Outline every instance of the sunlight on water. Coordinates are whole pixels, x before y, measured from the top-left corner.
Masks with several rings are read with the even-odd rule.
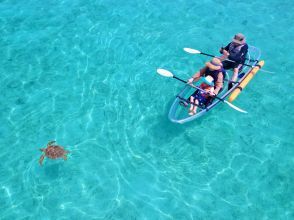
[[[293,28],[293,3],[274,0],[255,3],[236,1],[149,1],[55,1],[45,2],[33,0],[27,1],[4,0],[0,2],[0,49],[1,120],[0,133],[0,219],[210,219],[293,219],[293,134],[290,130],[293,124],[292,96],[293,80],[292,74],[293,46],[292,42]],[[259,72],[234,103],[250,113],[241,114],[224,105],[220,105],[202,118],[184,125],[172,124],[167,118],[169,108],[176,95],[183,87],[180,82],[159,76],[156,72],[156,68],[166,68],[186,80],[210,58],[204,56],[187,54],[181,48],[188,47],[218,55],[218,47],[228,43],[237,31],[246,34],[248,43],[262,49],[262,57],[265,61],[265,68],[276,73]],[[55,140],[69,152],[67,161],[45,158],[43,166],[38,163],[41,153],[38,148],[45,147],[49,140]]]

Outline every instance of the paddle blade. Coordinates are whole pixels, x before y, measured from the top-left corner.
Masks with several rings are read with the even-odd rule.
[[[260,71],[269,73],[273,73],[272,74],[276,72],[274,72],[262,69],[260,69]]]
[[[198,54],[202,53],[198,50],[190,48],[184,48],[184,51],[188,52],[186,53],[194,54]]]
[[[173,75],[170,71],[163,69],[157,69],[157,73],[165,77],[173,77]]]
[[[234,109],[240,112],[244,113],[248,113],[248,112],[243,110],[229,102],[225,100],[224,101],[224,102]]]

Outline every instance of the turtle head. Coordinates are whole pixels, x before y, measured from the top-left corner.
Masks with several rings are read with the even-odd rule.
[[[44,152],[46,150],[43,148],[38,149],[42,152]]]
[[[53,140],[54,141],[49,141],[47,145],[47,147],[52,145],[57,142]]]

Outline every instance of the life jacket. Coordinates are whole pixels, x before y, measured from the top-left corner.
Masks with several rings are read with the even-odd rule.
[[[228,58],[231,60],[239,60],[242,55],[240,52],[241,52],[242,47],[243,47],[247,44],[237,45],[237,46],[232,43],[230,43],[229,47],[229,51],[228,51],[230,55],[229,56]]]
[[[212,99],[213,98],[209,96],[205,91],[209,92],[207,90],[211,88],[213,86],[208,85],[204,83],[203,82],[200,86],[201,90],[202,89],[206,91],[197,90],[189,97],[193,96],[193,97],[198,100],[199,104],[200,107],[204,108],[209,104]]]

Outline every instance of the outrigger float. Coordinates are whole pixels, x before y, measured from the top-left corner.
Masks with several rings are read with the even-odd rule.
[[[230,90],[227,90],[228,86],[228,83],[232,73],[231,71],[227,71],[224,83],[223,89],[214,99],[209,105],[205,106],[198,106],[196,114],[192,116],[188,114],[187,106],[190,103],[189,98],[196,89],[200,90],[199,85],[201,80],[195,84],[189,84],[185,81],[175,76],[170,72],[166,70],[162,69],[158,69],[157,72],[162,75],[168,77],[172,77],[185,83],[187,83],[184,87],[177,95],[171,107],[169,112],[168,117],[172,122],[177,123],[183,124],[191,121],[202,116],[215,107],[220,103],[225,103],[236,110],[244,113],[248,113],[247,112],[239,108],[231,103],[237,98],[240,93],[247,85],[261,68],[264,64],[264,61],[259,61],[261,54],[261,50],[253,46],[249,46],[247,57],[242,70],[239,74],[238,79]],[[197,50],[188,48],[184,48],[185,51],[192,54],[200,54],[212,57],[217,57],[212,55],[201,52]],[[229,101],[226,100],[227,96]]]
[[[240,93],[247,85],[252,79],[255,75],[263,66],[265,62],[262,60],[263,61],[259,61],[256,66],[251,69],[251,70],[247,75],[239,84],[233,91],[230,96],[228,100],[231,102],[232,102],[237,98]]]

